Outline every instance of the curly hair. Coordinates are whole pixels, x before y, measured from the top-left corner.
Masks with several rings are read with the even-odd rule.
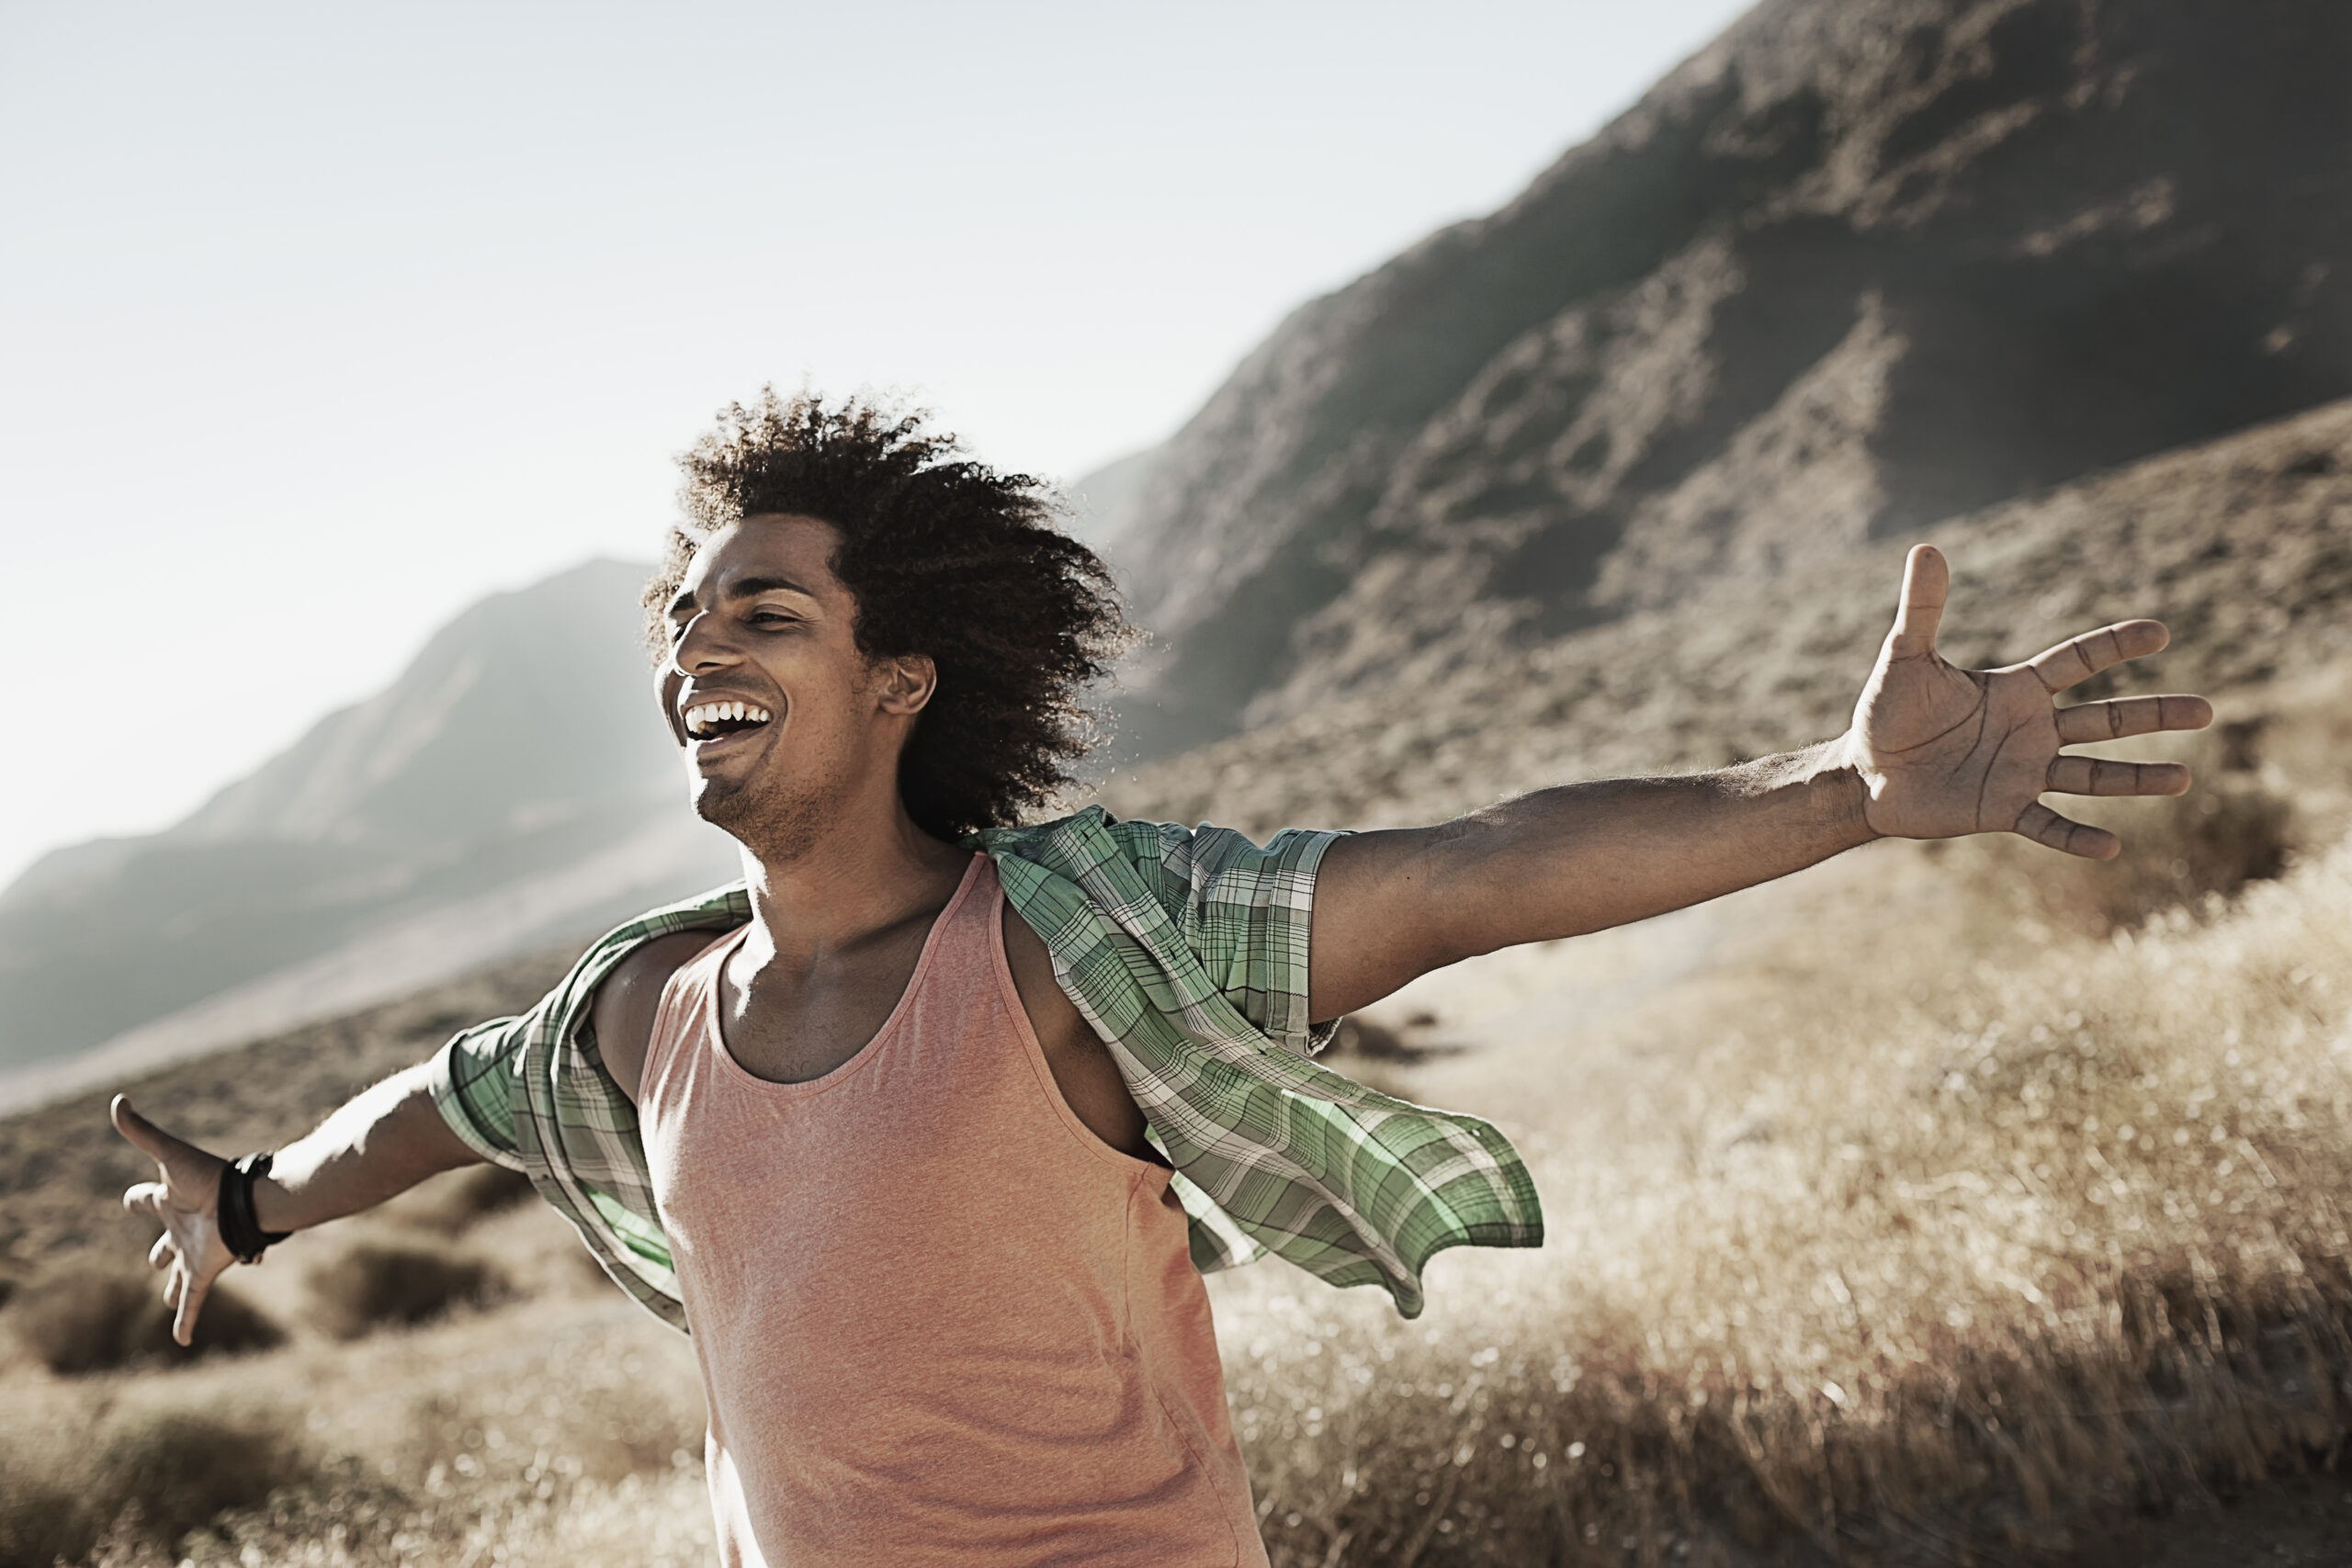
[[[925,655],[936,665],[937,685],[900,757],[898,784],[907,811],[922,830],[951,841],[980,828],[1011,825],[1072,781],[1071,767],[1094,743],[1093,717],[1080,701],[1084,688],[1102,679],[1130,637],[1108,570],[1093,552],[1052,526],[1063,509],[1051,486],[1028,475],[1001,473],[964,457],[961,442],[930,427],[928,413],[856,397],[832,403],[807,392],[784,400],[769,386],[751,407],[730,403],[714,429],[682,456],[681,521],[669,531],[662,569],[644,592],[648,640],[658,659],[668,657],[666,611],[698,546],[714,533],[750,515],[785,513],[815,517],[842,535],[831,568],[855,601],[854,645],[866,659]]]

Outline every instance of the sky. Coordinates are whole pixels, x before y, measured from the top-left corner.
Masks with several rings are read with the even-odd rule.
[[[1442,224],[1493,209],[1735,18],[1744,0],[1092,4],[408,4],[388,6],[0,0],[0,886],[47,847],[166,826],[340,706],[390,681],[433,629],[470,603],[598,555],[650,559],[671,508],[675,458],[724,403],[773,383],[909,393],[995,465],[1069,479],[1171,434],[1288,310],[1351,280]]]

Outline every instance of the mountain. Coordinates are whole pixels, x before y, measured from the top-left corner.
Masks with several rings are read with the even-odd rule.
[[[1144,768],[1114,783],[1108,803],[1123,816],[1191,821],[1208,816],[1261,837],[1283,826],[1380,827],[1442,819],[1508,795],[1581,778],[1713,767],[1827,739],[1841,730],[1892,617],[1906,541],[1862,544],[1801,574],[1713,580],[1672,608],[1639,610],[1563,636],[1446,668],[1416,668],[1374,690],[1339,696]],[[2352,399],[1943,522],[1928,532],[1953,564],[1952,591],[1939,649],[1956,662],[1980,669],[2023,660],[2069,634],[2142,614],[2164,618],[2174,634],[2169,649],[2074,689],[2069,702],[2131,691],[2208,691],[2217,695],[2222,720],[2199,772],[2205,796],[2232,773],[2261,773],[2316,823],[2352,812],[2341,760],[2352,739]],[[2319,733],[2274,781],[2264,731],[2275,724]]]
[[[1133,527],[1160,451],[1156,447],[1127,455],[1096,468],[1069,484],[1067,491],[1072,513],[1071,532],[1114,565],[1140,551],[1142,542],[1136,538]]]
[[[2007,650],[2106,608],[2165,615],[2206,651],[2167,657],[2196,679],[2282,673],[2279,637],[2327,640],[2343,619],[2345,413],[2352,385],[2352,7],[2298,0],[1767,0],[1498,213],[1446,230],[1287,320],[1176,436],[1076,483],[1077,526],[1110,558],[1154,644],[1128,679],[1120,750],[1170,760],[1113,790],[1129,811],[1363,824],[1599,769],[1714,761],[1807,739],[1835,722],[1883,611],[1891,559],[1930,525],[1956,554],[1969,635]],[[634,635],[636,568],[598,562],[461,616],[381,695],[339,715],[168,832],[60,851],[0,894],[0,1066],[74,1053],[196,1048],[380,999],[729,874],[729,854],[681,804]]]
[[[1121,529],[1133,609],[1158,649],[1122,728],[1139,750],[1158,755],[1384,684],[1684,602],[1713,581],[1772,582],[1871,543],[2352,393],[2352,8],[2301,0],[1767,0],[1498,213],[1442,231],[1363,279],[1296,310],[1157,456]]]
[[[519,592],[492,595],[443,627],[383,693],[324,717],[294,745],[163,833],[73,846],[40,860],[0,896],[0,1068],[76,1053],[136,1029],[130,1049],[192,1049],[358,1006],[530,947],[571,936],[736,874],[728,841],[692,818],[650,689],[635,604],[646,567],[595,560]]]

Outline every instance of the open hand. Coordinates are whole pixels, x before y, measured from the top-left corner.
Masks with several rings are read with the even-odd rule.
[[[2020,664],[1986,671],[1959,671],[1938,655],[1933,643],[1950,586],[1949,568],[1939,551],[1921,544],[1908,554],[1898,616],[1855,710],[1848,745],[1869,789],[1864,811],[1871,829],[1883,835],[1927,839],[1994,831],[2014,831],[2052,849],[2090,859],[2112,859],[2122,847],[2113,833],[2064,818],[2039,802],[2044,792],[2096,795],[2178,795],[2189,789],[2190,773],[2182,763],[2111,761],[2063,753],[2062,747],[2161,731],[2202,729],[2213,718],[2211,703],[2194,695],[2140,696],[2059,707],[2054,695],[2120,661],[2155,653],[2169,640],[2165,627],[2151,619],[2122,622],[2071,638]]]
[[[183,1347],[190,1345],[198,1314],[213,1281],[234,1259],[219,1234],[217,1208],[221,1175],[227,1162],[164,1132],[134,1111],[126,1098],[118,1095],[111,1104],[111,1120],[119,1134],[158,1163],[158,1180],[128,1188],[122,1199],[125,1209],[156,1218],[165,1228],[148,1257],[153,1268],[168,1272],[164,1292],[165,1303],[174,1310],[173,1337]]]

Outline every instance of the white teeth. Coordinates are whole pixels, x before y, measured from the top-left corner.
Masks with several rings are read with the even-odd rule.
[[[691,735],[702,736],[713,725],[727,721],[758,723],[771,722],[772,715],[765,708],[738,701],[698,705],[685,711],[683,716],[685,728]]]

